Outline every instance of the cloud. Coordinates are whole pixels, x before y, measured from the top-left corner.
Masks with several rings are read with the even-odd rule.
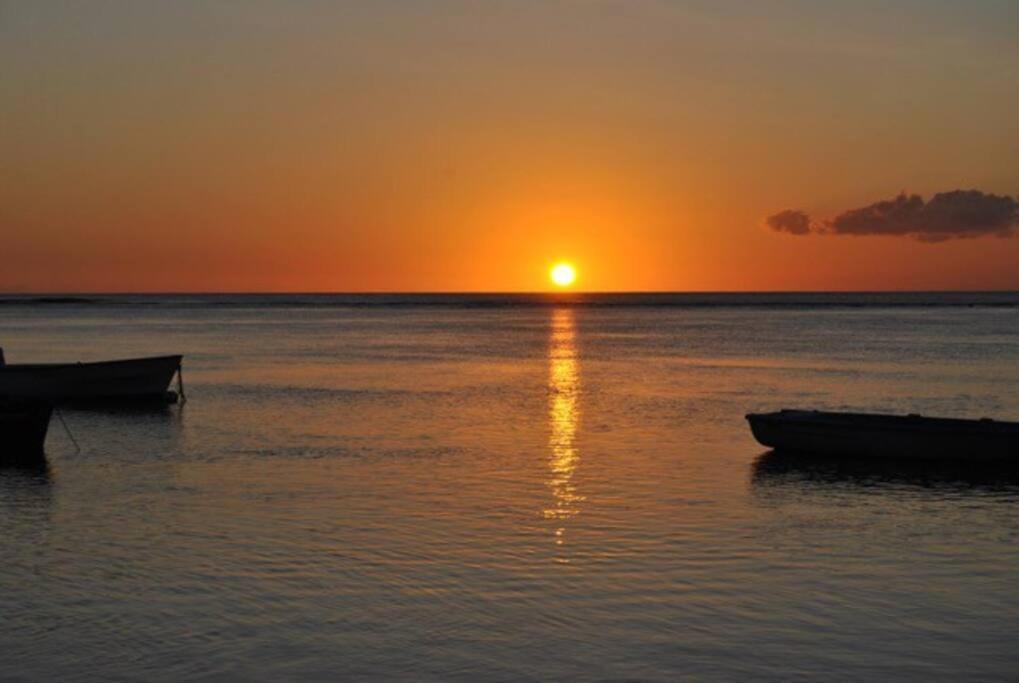
[[[809,233],[811,228],[811,224],[809,215],[802,211],[796,210],[785,210],[765,218],[765,224],[771,229],[782,232],[787,232],[796,235],[803,235]]]
[[[787,210],[766,218],[766,224],[773,229],[799,235],[814,233],[861,236],[866,235],[906,236],[927,242],[938,242],[952,239],[988,236],[1011,237],[1016,236],[1019,225],[1019,200],[1012,197],[987,194],[977,190],[955,190],[936,194],[926,203],[920,195],[903,193],[892,199],[845,211],[819,225],[813,223],[808,215],[801,211]]]

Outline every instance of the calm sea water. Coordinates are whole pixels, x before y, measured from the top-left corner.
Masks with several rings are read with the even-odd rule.
[[[188,405],[152,413],[61,412],[81,452],[55,419],[48,440],[46,469],[0,471],[0,680],[679,680],[1014,680],[1019,670],[1019,471],[817,463],[768,455],[751,437],[742,415],[751,410],[798,406],[1019,419],[1019,296],[1013,294],[580,297],[567,302],[536,297],[99,297],[83,301],[0,298],[0,338],[9,362],[113,357],[183,352]]]

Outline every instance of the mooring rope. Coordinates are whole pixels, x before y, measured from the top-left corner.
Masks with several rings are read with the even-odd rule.
[[[69,428],[62,414],[58,409],[54,409],[54,411],[57,415],[60,421],[63,426],[66,433],[74,445],[76,449],[76,453],[80,454],[81,450],[80,446]]]
[[[182,365],[179,365],[177,370],[178,388],[178,392],[180,400],[180,405],[183,406],[187,402],[187,398],[184,391],[184,387],[182,373]]]

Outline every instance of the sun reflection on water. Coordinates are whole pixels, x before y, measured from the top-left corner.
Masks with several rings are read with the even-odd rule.
[[[576,439],[580,415],[579,404],[580,381],[576,339],[576,329],[573,309],[563,308],[554,310],[551,323],[551,335],[549,349],[549,393],[550,453],[549,458],[550,476],[547,482],[553,493],[554,504],[544,511],[545,518],[560,521],[555,532],[557,545],[563,545],[565,540],[565,521],[579,513],[579,503],[585,499],[578,492],[573,479],[580,457]]]

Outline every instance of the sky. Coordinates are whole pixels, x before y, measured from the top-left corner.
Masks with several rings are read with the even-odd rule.
[[[549,289],[548,270],[560,260],[576,265],[578,289],[597,291],[1019,289],[1019,124],[1019,4],[1013,0],[691,1],[674,0],[271,2],[260,0],[205,2],[29,2],[0,0],[0,292],[155,291],[530,291]]]

